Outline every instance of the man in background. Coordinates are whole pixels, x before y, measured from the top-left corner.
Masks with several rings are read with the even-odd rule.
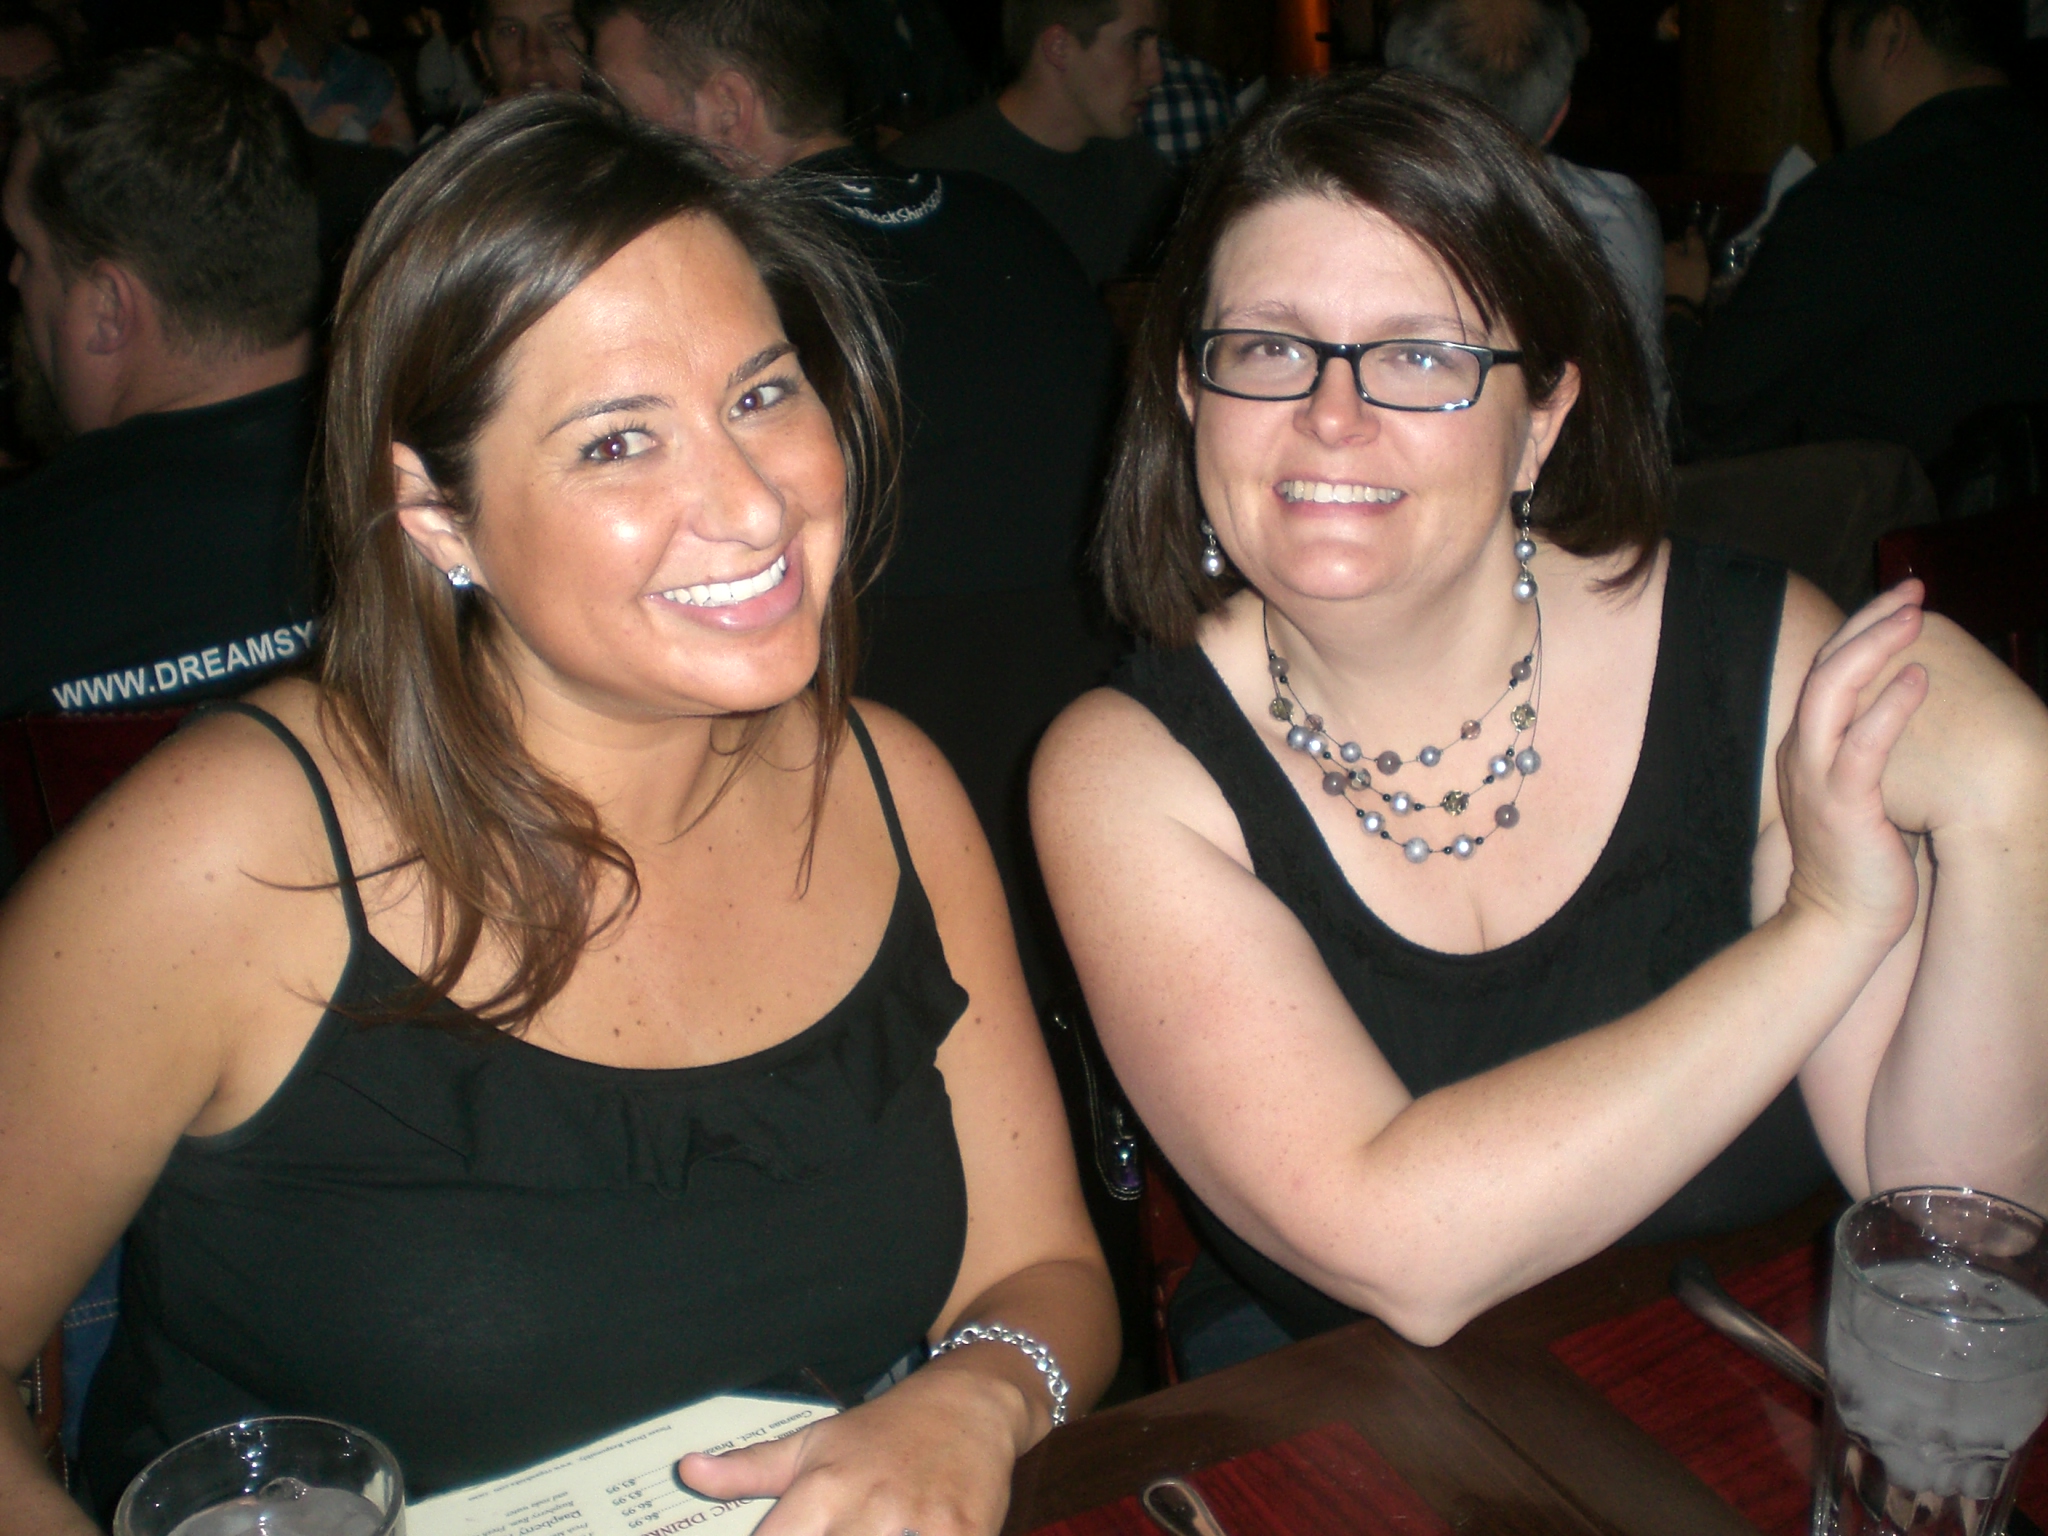
[[[1569,113],[1572,81],[1590,40],[1585,16],[1571,0],[1405,0],[1393,13],[1384,40],[1385,63],[1453,85],[1494,107],[1535,144],[1548,145]],[[1666,413],[1670,397],[1661,338],[1664,285],[1663,241],[1656,208],[1646,192],[1625,175],[1582,167],[1551,152],[1545,156],[1564,193],[1597,239],[1627,303],[1650,373],[1659,418]]]
[[[1982,406],[2048,399],[2048,133],[1999,67],[2014,30],[2010,7],[1991,0],[1834,0],[1822,17],[1828,77],[1845,148],[1786,192],[1743,279],[1725,304],[1701,320],[1709,275],[1698,243],[1672,250],[1670,322],[1681,454],[1719,458],[1814,441],[1873,439],[1905,445],[1927,464],[1949,444],[1958,423]]]
[[[1024,770],[1036,738],[1064,704],[1097,682],[1112,657],[1086,623],[1074,573],[1079,542],[1093,505],[1114,386],[1113,345],[1105,313],[1055,232],[1010,190],[969,174],[906,171],[854,147],[839,124],[844,92],[827,0],[584,0],[596,69],[632,111],[703,139],[743,174],[804,177],[872,260],[883,281],[905,411],[901,523],[894,551],[862,610],[867,653],[859,690],[906,713],[940,744],[977,806],[1016,910],[1030,856],[1020,810]],[[1043,996],[1047,964],[1024,933],[1027,976]]]
[[[311,595],[298,512],[311,432],[312,323],[320,285],[316,207],[302,131],[285,99],[239,65],[217,56],[161,50],[96,67],[29,99],[0,204],[17,249],[9,275],[19,292],[29,345],[75,438],[36,472],[0,493],[0,717],[28,711],[158,708],[245,689],[267,670],[303,658],[311,637]]]
[[[1013,187],[1053,225],[1096,285],[1147,265],[1171,215],[1172,175],[1166,162],[1138,127],[1144,103],[1163,78],[1158,45],[1162,0],[1004,0],[1003,47],[1017,78],[997,97],[901,140],[889,152],[905,165],[978,172]]]
[[[574,0],[474,0],[475,42],[486,76],[485,84],[494,100],[535,91],[581,89],[587,41],[576,18]]]

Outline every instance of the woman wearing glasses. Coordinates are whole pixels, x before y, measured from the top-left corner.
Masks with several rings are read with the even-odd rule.
[[[1182,1179],[1208,1252],[1176,1302],[1184,1363],[1195,1371],[1372,1312],[1417,1341],[1442,1340],[1480,1310],[1617,1240],[1737,1226],[1784,1209],[1835,1172],[1852,1191],[1918,1181],[1973,1183],[2038,1203],[2045,1190],[2039,1110],[2048,1081],[2036,936],[2048,912],[2040,774],[2048,715],[2007,672],[1899,589],[1847,622],[1812,587],[1751,559],[1662,541],[1663,450],[1621,299],[1538,158],[1483,109],[1426,82],[1393,75],[1322,82],[1266,111],[1224,144],[1188,207],[1146,323],[1098,553],[1112,607],[1153,645],[1055,724],[1034,770],[1033,817],[1049,886],[1103,1039],[1133,1102]]]

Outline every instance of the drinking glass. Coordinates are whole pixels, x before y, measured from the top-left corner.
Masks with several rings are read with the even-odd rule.
[[[403,1536],[403,1481],[397,1462],[385,1445],[365,1432],[334,1421],[310,1417],[262,1417],[216,1428],[172,1447],[143,1470],[125,1491],[114,1516],[113,1536]]]
[[[2048,1409],[2048,1225],[2039,1214],[2008,1200],[1962,1189],[1922,1187],[1882,1192],[1852,1207],[1837,1224],[1826,1339],[1828,1386],[1822,1461],[1812,1520],[1813,1536],[1999,1536],[2010,1512],[2024,1450]]]

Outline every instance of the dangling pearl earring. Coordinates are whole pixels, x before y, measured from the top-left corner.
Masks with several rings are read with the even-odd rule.
[[[1511,498],[1511,511],[1517,525],[1517,538],[1512,552],[1521,568],[1512,588],[1515,601],[1526,604],[1534,600],[1538,590],[1536,581],[1527,564],[1537,554],[1537,547],[1530,535],[1531,508],[1534,492],[1533,487],[1527,490],[1515,492]]]
[[[1225,570],[1225,558],[1210,523],[1204,520],[1201,525],[1204,538],[1204,546],[1201,562],[1204,572],[1212,579],[1222,578]]]
[[[467,565],[459,564],[447,570],[445,574],[450,586],[458,590],[469,589],[474,585],[472,575]]]

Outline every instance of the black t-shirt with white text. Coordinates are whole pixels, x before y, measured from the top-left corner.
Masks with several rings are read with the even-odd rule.
[[[313,592],[300,512],[312,429],[313,384],[305,378],[208,406],[142,415],[75,439],[42,468],[0,493],[0,718],[30,712],[157,709],[243,691],[266,672],[305,660],[313,635]]]

